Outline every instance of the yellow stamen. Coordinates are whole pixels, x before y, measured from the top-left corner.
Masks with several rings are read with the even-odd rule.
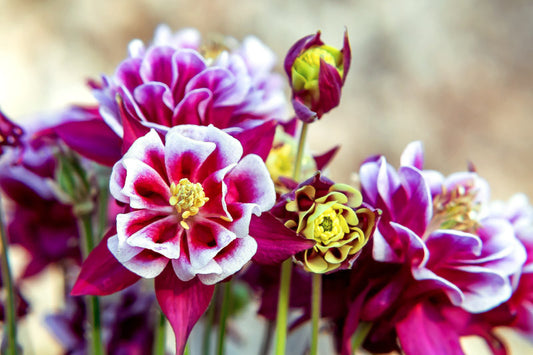
[[[476,193],[475,189],[467,189],[463,186],[459,186],[448,192],[443,186],[442,193],[436,196],[433,200],[434,215],[430,225],[429,230],[442,229],[453,229],[466,232],[473,232],[477,229],[479,225],[477,220],[477,216],[480,209],[480,204],[475,201]]]
[[[169,200],[170,205],[174,206],[176,210],[181,216],[182,220],[179,222],[184,229],[189,229],[189,226],[185,220],[188,218],[197,214],[202,206],[210,199],[205,195],[202,185],[199,183],[192,183],[188,178],[183,178],[176,184],[172,181],[170,188],[171,196]]]

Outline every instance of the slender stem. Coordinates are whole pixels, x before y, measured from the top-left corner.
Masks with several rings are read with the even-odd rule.
[[[231,290],[231,280],[224,285],[224,290],[222,308],[220,316],[219,325],[219,333],[217,351],[217,355],[223,355],[224,353],[226,322],[229,311],[230,306]]]
[[[264,334],[260,350],[260,355],[268,355],[270,352],[271,342],[275,327],[274,328],[275,323],[274,322],[269,320],[265,328]]]
[[[296,158],[295,159],[295,167],[293,173],[293,179],[297,181],[299,180],[301,172],[302,162],[303,153],[309,124],[305,123],[303,123],[300,133],[299,141]]]
[[[290,283],[292,268],[292,259],[289,258],[282,263],[280,282],[280,286],[276,322],[276,342],[275,355],[284,355],[285,351],[287,334],[287,327],[288,311],[290,292]]]
[[[317,273],[313,273],[312,282],[312,307],[311,311],[312,323],[312,331],[311,344],[310,355],[316,355],[318,350],[319,323],[321,314],[321,302],[322,280],[322,275]]]
[[[191,351],[190,353],[190,345],[188,341],[185,346],[183,355],[190,355]]]
[[[165,355],[166,351],[166,318],[163,313],[164,312],[159,312],[159,317],[158,321],[156,325],[153,352],[154,355]]]
[[[216,293],[215,294],[207,311],[206,316],[204,332],[203,336],[202,349],[202,355],[209,355],[211,346],[211,336],[213,325],[215,311],[215,307]],[[215,293],[217,288],[216,287]]]
[[[6,329],[5,336],[7,336],[7,348],[6,355],[17,355],[17,337],[16,316],[15,295],[9,259],[8,242],[2,218],[3,212],[1,198],[0,200],[0,233],[2,246],[1,257],[1,265],[2,281],[7,293],[5,308],[5,316],[6,320],[5,327]]]
[[[99,303],[99,299],[95,296],[87,296],[86,301],[88,312],[88,317],[90,329],[90,344],[91,354],[97,355],[101,355],[105,353],[101,336],[100,308]],[[94,238],[91,214],[83,214],[78,217],[80,234],[83,236],[84,244],[83,253],[84,251],[84,259],[86,259],[88,254],[94,247]]]
[[[360,322],[353,336],[352,341],[352,348],[355,354],[357,350],[361,347],[363,343],[371,329],[374,323],[370,322]]]
[[[290,282],[292,270],[292,259],[290,258],[282,263],[280,279],[280,285],[278,303],[276,322],[276,346],[275,351],[276,355],[284,355],[285,351],[287,334],[287,324],[290,293]],[[294,165],[293,176],[294,180],[298,181],[301,173],[302,160],[305,143],[308,127],[308,123],[303,123],[300,132],[298,147]]]

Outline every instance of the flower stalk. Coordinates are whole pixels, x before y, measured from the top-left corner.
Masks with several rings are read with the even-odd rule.
[[[290,284],[292,268],[292,259],[290,258],[282,263],[280,279],[280,285],[278,303],[276,322],[276,346],[275,350],[276,355],[280,355],[285,354],[286,341],[287,335],[287,324],[290,293]],[[304,122],[301,127],[298,146],[293,173],[293,179],[298,181],[301,171],[303,152],[309,124]]]
[[[3,216],[2,203],[0,198],[0,234],[2,246],[1,257],[1,265],[2,279],[7,293],[6,297],[5,312],[6,312],[5,335],[7,338],[7,349],[5,354],[10,355],[17,355],[17,335],[15,303],[13,281],[9,262],[8,243],[2,216]]]
[[[316,355],[318,352],[318,345],[319,325],[321,314],[321,301],[322,279],[322,274],[316,273],[312,273],[312,305],[311,312],[312,332],[310,352],[310,355]]]
[[[154,355],[165,355],[166,345],[166,324],[167,322],[166,318],[162,312],[159,312],[159,318],[156,325],[153,352]]]
[[[231,298],[231,280],[224,284],[224,289],[222,305],[219,324],[219,333],[217,347],[217,355],[223,355],[225,351],[225,341],[226,323],[229,311]]]
[[[101,334],[100,306],[98,296],[87,296],[86,301],[88,312],[88,318],[90,330],[89,329],[90,349],[90,353],[96,355],[101,355],[105,354]],[[80,233],[84,242],[83,254],[85,260],[91,250],[94,249],[94,238],[91,214],[81,214],[78,218]]]

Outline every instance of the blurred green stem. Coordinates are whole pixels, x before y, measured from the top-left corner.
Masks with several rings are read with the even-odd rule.
[[[321,301],[322,279],[322,274],[313,273],[312,278],[312,310],[311,308],[312,331],[310,355],[317,355],[318,347],[319,324],[320,320],[321,312]]]
[[[100,308],[99,304],[99,300],[97,296],[86,296],[86,300],[90,330],[89,338],[90,337],[91,354],[97,355],[101,355],[105,354],[101,336]],[[78,227],[84,243],[83,253],[85,260],[90,252],[94,247],[94,239],[92,221],[92,217],[90,213],[86,214],[82,214],[78,216]]]
[[[222,306],[219,323],[219,333],[217,351],[217,355],[223,355],[225,350],[225,337],[226,325],[227,317],[229,312],[231,295],[231,280],[224,284],[224,290]]]
[[[155,334],[153,354],[156,355],[165,355],[166,347],[166,318],[163,312],[159,312],[159,318],[156,325]]]
[[[9,259],[9,248],[3,220],[3,214],[2,201],[0,197],[0,234],[2,246],[1,257],[1,269],[3,285],[5,287],[7,295],[6,294],[5,314],[5,331],[4,336],[7,337],[7,347],[5,355],[17,355],[17,345],[16,310],[14,288]]]

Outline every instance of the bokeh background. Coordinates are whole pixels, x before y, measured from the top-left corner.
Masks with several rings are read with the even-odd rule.
[[[353,56],[352,67],[345,86],[341,106],[310,128],[309,136],[311,149],[321,152],[339,143],[342,148],[330,168],[331,175],[338,181],[349,182],[363,159],[372,154],[383,153],[395,166],[406,143],[415,140],[423,141],[426,152],[426,166],[447,173],[465,169],[467,162],[472,162],[479,173],[490,182],[494,199],[506,199],[516,192],[523,192],[533,198],[532,159],[533,99],[533,2],[526,0],[499,1],[491,0],[374,1],[370,0],[196,0],[190,1],[92,0],[0,0],[0,108],[13,119],[22,120],[35,114],[58,110],[72,103],[93,103],[94,99],[85,83],[87,79],[111,73],[125,56],[128,42],[135,37],[149,42],[157,23],[166,23],[176,30],[185,27],[196,27],[205,35],[220,33],[241,39],[250,34],[257,36],[279,56],[279,72],[286,50],[298,39],[321,28],[325,42],[341,47],[343,30],[348,28]],[[42,310],[60,307],[52,270],[28,287],[29,296],[40,300]],[[45,334],[27,353],[39,354],[60,352],[56,343]],[[533,349],[523,339],[513,333],[504,331],[511,344],[513,355]],[[31,316],[23,335],[28,339],[41,332],[38,317]],[[472,354],[483,354],[483,346],[475,340],[468,344]]]

